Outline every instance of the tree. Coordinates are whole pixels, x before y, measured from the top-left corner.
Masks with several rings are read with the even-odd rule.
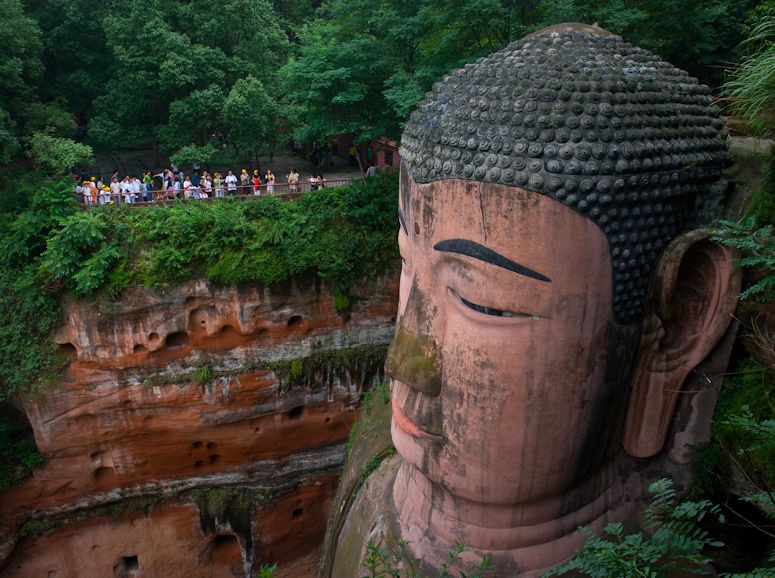
[[[128,10],[111,12],[104,20],[108,46],[116,62],[116,76],[108,82],[104,95],[98,98],[95,105],[97,114],[90,129],[91,135],[102,147],[133,143],[152,135],[161,148],[172,151],[191,144],[201,147],[205,145],[211,133],[223,124],[220,117],[226,96],[239,78],[252,75],[271,85],[277,69],[287,56],[288,42],[270,5],[266,0],[230,0],[222,4],[196,0],[188,3],[171,3],[158,0],[128,0]]]
[[[240,149],[257,153],[262,149],[272,153],[278,141],[278,131],[280,119],[280,112],[279,107],[275,100],[271,98],[261,81],[252,76],[236,81],[229,93],[223,108],[223,121],[235,145]]]
[[[42,71],[39,55],[41,49],[40,30],[34,20],[25,15],[21,0],[0,0],[0,13],[4,14],[0,22],[0,76],[4,87],[0,94],[0,162],[6,162],[18,151],[19,119],[27,103],[36,96],[36,85]]]
[[[93,163],[93,152],[91,147],[77,142],[71,139],[54,136],[45,132],[36,132],[28,138],[28,153],[38,167],[50,169],[56,176],[62,176],[68,173],[75,165],[88,165]]]

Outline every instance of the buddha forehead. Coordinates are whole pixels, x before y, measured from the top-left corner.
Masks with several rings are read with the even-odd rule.
[[[708,88],[656,56],[598,28],[580,25],[559,25],[527,37],[494,54],[450,73],[429,92],[410,118],[401,141],[401,155],[407,177],[402,180],[402,195],[408,194],[409,180],[418,183],[457,179],[495,183],[547,196],[592,221],[607,237],[612,267],[613,313],[619,323],[628,324],[641,318],[654,267],[662,249],[677,235],[714,215],[724,189],[723,170],[730,160],[726,132]]]

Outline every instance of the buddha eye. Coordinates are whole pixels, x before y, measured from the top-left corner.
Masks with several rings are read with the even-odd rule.
[[[499,317],[519,318],[526,317],[533,317],[532,315],[525,313],[508,311],[496,309],[477,304],[467,300],[461,296],[455,291],[450,288],[450,290],[453,294],[463,305],[472,310],[482,314]]]

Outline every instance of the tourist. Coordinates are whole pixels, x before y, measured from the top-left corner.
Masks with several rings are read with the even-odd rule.
[[[191,195],[191,188],[192,184],[190,178],[186,175],[184,180],[182,184],[183,192],[183,196],[185,199],[189,199]]]
[[[111,178],[110,188],[112,201],[117,204],[119,202],[121,193],[120,184],[117,177],[117,175],[115,179],[112,176]]]
[[[241,172],[240,178],[240,182],[241,188],[240,194],[247,194],[247,188],[249,187],[250,179],[246,169],[243,168]]]
[[[318,174],[317,176],[317,180],[318,188],[321,189],[325,188],[325,185],[326,181],[322,174]]]
[[[352,167],[357,167],[358,165],[357,159],[356,156],[356,151],[355,147],[351,144],[348,149],[348,154],[349,166]]]
[[[210,179],[209,175],[206,171],[203,176],[203,190],[202,194],[203,198],[210,198],[212,195],[212,182]]]
[[[253,195],[260,195],[261,179],[258,170],[254,170],[253,173],[252,184],[253,182]]]
[[[132,191],[135,201],[139,198],[144,201],[144,196],[145,195],[141,196],[141,191],[144,190],[140,180],[136,176],[131,179],[130,183]]]
[[[146,171],[143,176],[143,182],[145,190],[143,194],[143,199],[148,202],[152,201],[152,196],[151,192],[153,187],[152,180],[151,171]]]
[[[300,176],[295,167],[293,167],[287,177],[287,181],[289,185],[290,192],[294,193],[298,191],[299,176]]]
[[[213,185],[215,190],[215,194],[216,198],[223,198],[224,196],[223,182],[221,178],[221,174],[218,172],[214,173]]]
[[[104,185],[100,191],[98,200],[100,205],[105,205],[111,202],[111,191],[110,186]]]
[[[310,191],[314,191],[318,190],[318,181],[316,176],[315,175],[311,175],[308,180],[310,187]]]
[[[366,172],[366,177],[368,178],[372,178],[376,176],[378,172],[378,168],[375,163],[371,163],[368,168]]]
[[[275,181],[275,178],[273,174],[270,169],[267,169],[264,179],[267,186],[267,194],[273,194],[273,190]]]
[[[229,195],[235,195],[237,188],[237,178],[230,169],[225,179],[225,181]]]

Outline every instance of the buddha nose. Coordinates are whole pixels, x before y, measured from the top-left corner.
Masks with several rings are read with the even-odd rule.
[[[441,375],[438,344],[433,338],[420,335],[421,321],[426,309],[422,304],[416,287],[413,282],[404,311],[399,320],[395,336],[388,350],[385,368],[387,375],[428,396],[437,397],[441,392]]]

